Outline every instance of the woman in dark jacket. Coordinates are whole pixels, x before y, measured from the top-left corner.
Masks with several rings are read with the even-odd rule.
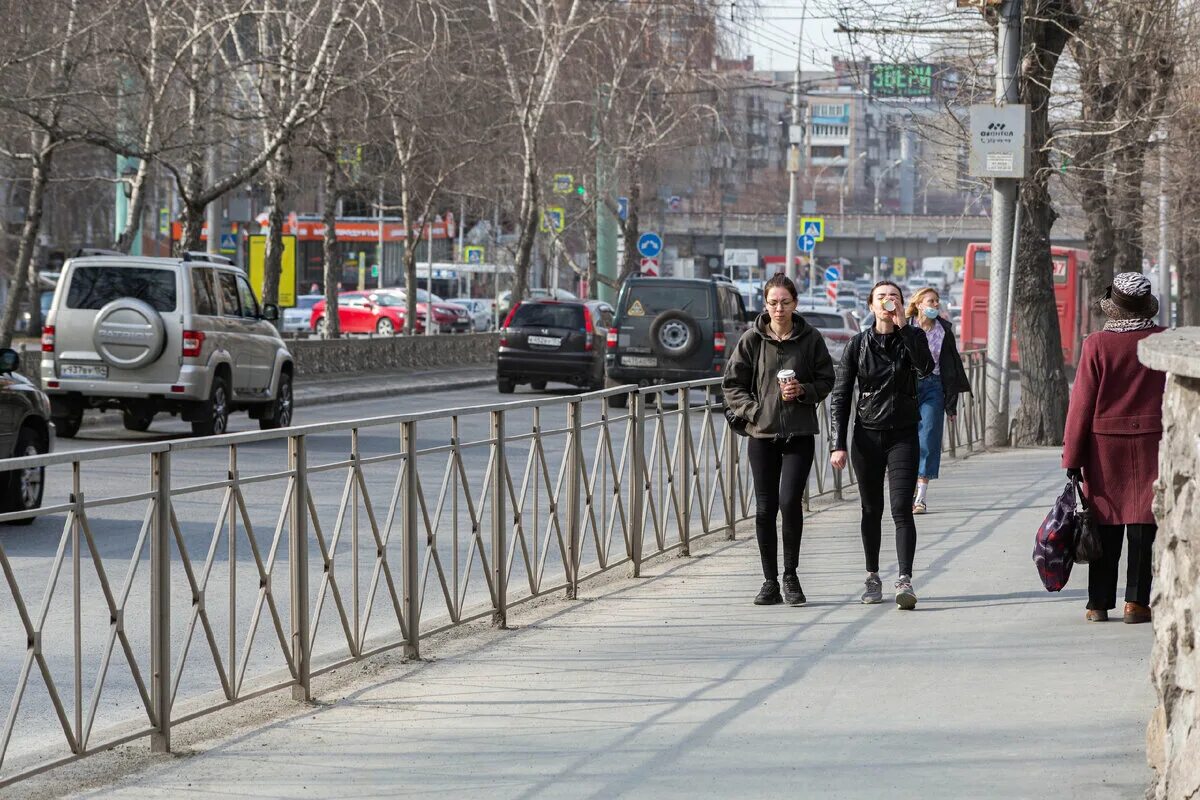
[[[1072,477],[1083,477],[1083,494],[1093,511],[1103,547],[1103,558],[1089,563],[1087,621],[1107,621],[1109,610],[1115,608],[1119,564],[1123,540],[1127,534],[1129,543],[1124,613],[1125,623],[1149,622],[1151,617],[1152,548],[1157,529],[1152,509],[1153,486],[1158,476],[1158,448],[1162,433],[1162,405],[1166,374],[1145,367],[1136,356],[1139,341],[1164,329],[1154,323],[1159,309],[1148,279],[1140,273],[1118,274],[1100,305],[1108,320],[1103,330],[1086,338],[1072,389],[1065,431],[1062,465]]]
[[[954,422],[957,413],[958,395],[971,390],[950,323],[940,316],[940,294],[932,286],[917,290],[911,298],[906,310],[907,322],[923,331],[926,336],[935,366],[933,372],[921,379],[918,385],[918,395],[921,420],[918,429],[920,449],[916,495],[913,501],[913,514],[923,514],[927,509],[926,499],[929,481],[938,478],[944,426],[943,416]]]
[[[911,583],[916,534],[911,501],[916,483],[920,451],[918,432],[920,416],[917,392],[918,380],[933,372],[934,364],[925,334],[906,323],[903,296],[897,284],[881,280],[870,292],[870,308],[874,316],[874,324],[851,339],[843,353],[839,377],[831,396],[832,440],[831,465],[842,470],[847,464],[847,440],[851,408],[856,384],[858,395],[851,456],[857,476],[862,509],[861,532],[868,575],[862,603],[882,603],[882,582],[878,575],[885,472],[888,477],[891,513],[895,525],[899,575],[895,585],[897,607],[912,610],[918,601]]]
[[[803,493],[813,461],[818,424],[816,409],[831,389],[835,377],[833,363],[821,334],[796,313],[797,292],[793,281],[778,273],[764,285],[766,312],[759,316],[752,330],[741,336],[727,364],[723,385],[725,404],[736,415],[747,422],[748,452],[755,488],[756,510],[756,534],[765,581],[754,601],[758,605],[778,604],[802,605],[806,600],[796,573],[803,525]],[[783,594],[778,579],[776,519],[781,510],[784,554]],[[789,380],[782,380],[779,374],[787,369],[794,373]]]

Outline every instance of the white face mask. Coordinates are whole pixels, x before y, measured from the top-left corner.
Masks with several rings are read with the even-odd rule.
[[[939,309],[932,307],[924,307],[923,312],[926,317],[930,319],[937,319],[939,315]]]

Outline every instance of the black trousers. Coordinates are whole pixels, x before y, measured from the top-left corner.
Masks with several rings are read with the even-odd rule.
[[[920,448],[917,425],[891,430],[872,430],[856,425],[853,430],[850,457],[856,473],[862,508],[861,531],[867,571],[878,572],[881,541],[881,526],[884,507],[883,486],[885,474],[888,480],[891,514],[895,526],[896,548],[900,575],[911,576],[916,544],[916,531],[912,503],[918,475]]]
[[[803,435],[781,440],[751,438],[748,444],[748,453],[755,489],[756,510],[755,519],[756,534],[764,576],[768,580],[778,579],[777,541],[777,518],[782,511],[782,534],[784,554],[784,573],[796,573],[803,526],[803,495],[814,457],[815,440],[813,436]]]
[[[1129,541],[1126,578],[1125,601],[1148,606],[1150,602],[1152,575],[1152,551],[1157,529],[1156,524],[1131,524],[1126,526],[1116,525],[1099,525],[1098,530],[1102,542],[1104,555],[1100,561],[1089,564],[1088,577],[1088,609],[1110,610],[1115,608],[1119,565],[1123,541],[1127,534]]]

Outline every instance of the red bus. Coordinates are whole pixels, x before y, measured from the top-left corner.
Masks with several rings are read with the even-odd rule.
[[[1068,366],[1077,364],[1083,337],[1088,333],[1089,315],[1086,310],[1081,277],[1081,266],[1089,261],[1089,253],[1085,250],[1053,246],[1050,251],[1053,264],[1053,279],[1064,361]],[[967,248],[964,269],[964,281],[962,299],[962,349],[986,348],[988,336],[988,301],[990,266],[990,243],[971,243]],[[1014,334],[1012,345],[1012,359],[1014,364],[1018,363],[1018,344]],[[1003,313],[1003,309],[997,309],[997,313]]]

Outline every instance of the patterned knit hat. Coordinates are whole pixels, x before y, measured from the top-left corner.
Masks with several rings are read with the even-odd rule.
[[[1115,276],[1113,283],[1106,291],[1104,297],[1100,302],[1101,311],[1110,319],[1117,320],[1152,319],[1158,315],[1159,307],[1158,299],[1152,294],[1150,281],[1144,274],[1136,272],[1125,272]]]

